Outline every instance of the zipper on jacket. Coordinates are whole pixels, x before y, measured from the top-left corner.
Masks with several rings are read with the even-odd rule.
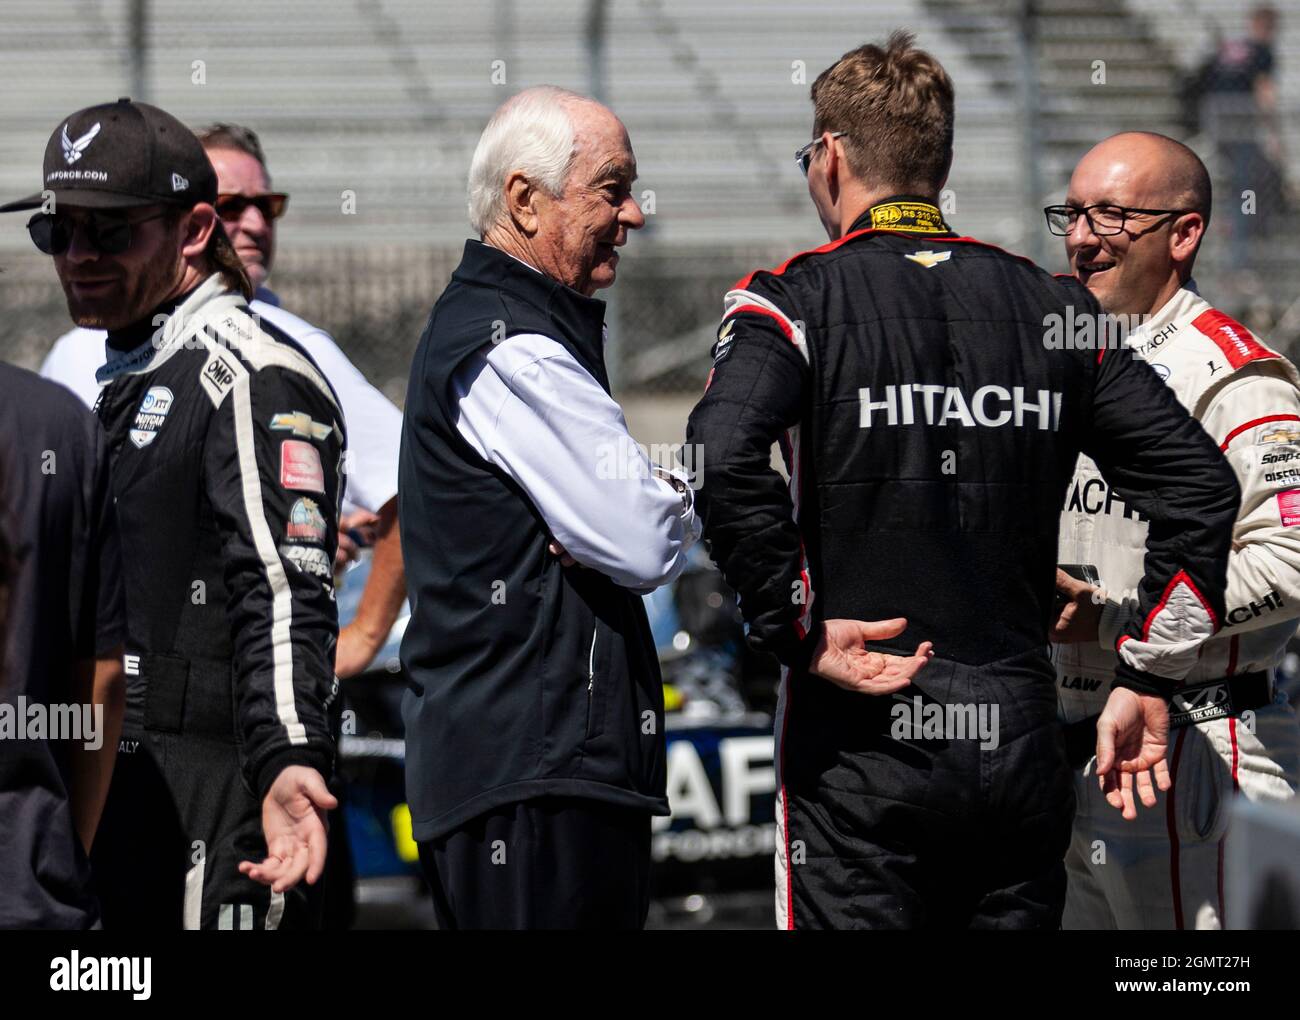
[[[589,675],[588,694],[592,695],[594,684],[594,653],[596,648],[597,630],[593,629],[593,636],[589,656]]]

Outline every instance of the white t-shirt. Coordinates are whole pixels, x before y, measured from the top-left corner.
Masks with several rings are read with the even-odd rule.
[[[346,424],[349,453],[344,513],[360,509],[376,512],[396,495],[402,413],[362,375],[325,331],[280,308],[274,293],[260,288],[249,310],[288,335],[306,350],[339,395]],[[76,328],[58,339],[40,367],[40,375],[71,388],[88,406],[93,406],[101,389],[94,373],[106,360],[105,331]]]

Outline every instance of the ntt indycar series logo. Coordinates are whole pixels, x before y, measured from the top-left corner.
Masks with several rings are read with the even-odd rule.
[[[906,383],[878,388],[863,387],[859,389],[861,428],[920,424],[944,426],[952,423],[964,427],[999,427],[1009,425],[1052,432],[1058,431],[1063,393],[1044,389],[1030,390],[1023,386],[1005,387],[998,385],[981,386],[968,396],[960,388],[938,384]]]
[[[127,432],[131,441],[137,448],[142,449],[151,444],[165,421],[173,403],[174,395],[169,388],[162,386],[150,387],[139,406],[132,428]]]

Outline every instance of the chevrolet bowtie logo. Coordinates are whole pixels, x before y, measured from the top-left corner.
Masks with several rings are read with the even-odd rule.
[[[1264,433],[1257,439],[1257,445],[1268,443],[1290,444],[1300,440],[1300,431],[1288,426],[1279,426],[1274,429]]]
[[[921,265],[927,268],[932,268],[936,265],[950,259],[951,255],[951,251],[929,251],[923,250],[914,253],[905,255],[904,257]]]
[[[316,422],[307,414],[303,412],[276,413],[270,421],[270,428],[274,430],[289,430],[296,436],[318,440],[323,440],[333,432],[332,426]]]

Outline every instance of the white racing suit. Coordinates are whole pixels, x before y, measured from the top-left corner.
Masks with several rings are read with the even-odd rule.
[[[1168,759],[1173,785],[1152,810],[1138,804],[1139,820],[1129,823],[1103,799],[1095,774],[1095,720],[1109,696],[1116,658],[1115,643],[1135,609],[1134,592],[1144,572],[1145,520],[1112,492],[1092,461],[1081,455],[1066,498],[1060,534],[1060,565],[1106,591],[1098,643],[1054,645],[1060,707],[1076,772],[1077,811],[1067,860],[1068,890],[1063,927],[1117,929],[1219,928],[1223,925],[1225,857],[1233,853],[1228,824],[1232,796],[1239,792],[1256,802],[1294,797],[1300,772],[1300,729],[1285,693],[1276,689],[1276,670],[1300,614],[1300,378],[1292,364],[1260,343],[1246,328],[1208,305],[1189,284],[1127,338],[1134,355],[1147,360],[1224,451],[1241,484],[1242,500],[1229,563],[1226,614],[1173,699]]]

